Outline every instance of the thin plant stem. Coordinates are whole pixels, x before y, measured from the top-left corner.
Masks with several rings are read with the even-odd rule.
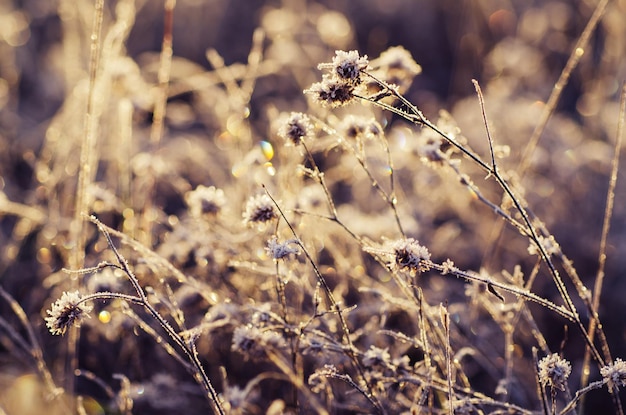
[[[208,396],[215,407],[216,412],[220,415],[225,415],[220,399],[205,371],[203,366],[194,350],[194,346],[189,346],[156,309],[150,302],[125,258],[119,252],[113,243],[109,234],[98,219],[92,216],[90,220],[97,225],[100,231],[105,237],[109,247],[113,252],[118,262],[120,268],[126,275],[137,294],[137,297],[131,296],[130,297],[137,300],[136,302],[142,305],[154,319],[158,322],[168,335],[184,353],[193,365],[195,375],[208,394]]]
[[[619,169],[621,151],[626,113],[626,85],[623,85],[620,100],[620,109],[610,177],[603,222],[599,253],[599,263],[594,285],[592,303],[591,302],[592,316],[588,327],[589,335],[593,340],[596,330],[603,334],[601,323],[598,318],[597,312],[599,308],[601,293],[604,281],[605,274],[606,254],[607,239],[609,233],[614,204],[616,186]],[[588,349],[585,353],[581,378],[581,387],[585,387],[588,381],[590,372],[589,367],[590,355]],[[605,353],[608,352],[608,346]]]
[[[600,0],[597,5],[593,13],[578,39],[557,81],[554,86],[546,104],[544,106],[538,122],[529,140],[526,145],[524,152],[516,170],[522,178],[528,166],[532,155],[551,116],[554,111],[564,89],[568,82],[573,71],[580,61],[587,47],[592,34],[595,30],[603,15],[610,0]]]
[[[317,279],[323,288],[330,303],[332,309],[338,316],[342,330],[343,337],[345,342],[348,347],[347,349],[348,355],[364,383],[368,389],[367,393],[368,399],[373,405],[378,413],[385,414],[385,410],[372,392],[371,387],[367,381],[363,369],[354,352],[354,346],[350,337],[350,333],[342,310],[339,304],[334,297],[331,289],[326,280],[321,273],[314,260],[304,245],[291,224],[287,219],[281,208],[265,186],[263,186],[265,192],[272,201],[290,230],[293,236],[307,258],[313,269]]]
[[[75,269],[81,269],[84,264],[86,233],[82,215],[89,210],[88,189],[92,182],[95,175],[98,153],[97,149],[98,123],[98,117],[96,109],[96,96],[95,91],[100,63],[102,26],[104,14],[104,0],[95,0],[90,47],[89,72],[89,83],[83,127],[83,138],[81,143],[80,162],[73,217],[70,229],[70,238],[74,244],[69,256],[70,266]],[[74,373],[78,368],[78,346],[80,333],[77,327],[72,326],[69,331],[67,344],[66,371],[66,388],[73,395],[75,386]],[[78,279],[70,278],[70,288],[74,291],[78,286]]]

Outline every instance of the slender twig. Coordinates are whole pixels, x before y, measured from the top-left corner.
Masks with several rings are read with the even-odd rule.
[[[208,396],[215,407],[216,412],[220,415],[225,415],[225,411],[222,407],[220,399],[205,371],[203,366],[194,350],[194,346],[188,344],[182,338],[149,301],[137,278],[134,274],[125,258],[119,252],[115,246],[107,230],[95,216],[91,216],[91,221],[97,225],[100,231],[105,237],[109,246],[116,258],[120,268],[126,275],[137,294],[137,297],[128,295],[128,299],[143,306],[149,313],[161,326],[169,336],[184,353],[193,365],[195,375],[208,394]],[[84,298],[89,298],[102,293],[95,293]]]
[[[543,132],[551,116],[554,111],[564,89],[570,78],[571,74],[578,64],[583,55],[588,44],[591,36],[601,19],[610,0],[600,0],[586,25],[578,39],[558,79],[553,88],[549,98],[543,109],[538,122],[527,144],[521,159],[516,170],[521,178],[526,170],[530,161],[530,157],[536,148]]]
[[[590,319],[588,328],[589,336],[593,339],[596,329],[602,333],[600,323],[597,314],[599,308],[601,293],[604,281],[605,274],[606,252],[607,241],[613,210],[617,179],[619,168],[621,151],[626,113],[626,85],[623,85],[620,100],[620,109],[616,135],[612,165],[607,194],[602,230],[599,253],[599,263],[593,289],[592,308],[592,318]],[[589,365],[590,356],[588,350],[586,350],[583,364],[583,368],[581,378],[581,387],[586,386],[590,374]]]
[[[386,413],[384,409],[372,391],[371,387],[367,381],[363,369],[354,352],[354,346],[350,337],[350,332],[342,310],[325,278],[320,271],[308,250],[304,245],[293,227],[286,217],[282,209],[270,193],[268,189],[263,185],[265,192],[272,201],[291,232],[295,240],[302,249],[302,251],[311,265],[318,281],[323,288],[330,303],[332,309],[338,316],[342,330],[344,340],[348,347],[347,352],[362,380],[368,389],[367,393],[369,397],[368,398],[375,408],[378,413],[382,414]]]

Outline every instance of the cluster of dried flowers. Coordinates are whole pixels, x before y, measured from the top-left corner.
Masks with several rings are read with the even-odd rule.
[[[390,145],[382,124],[374,118],[354,113],[329,123],[299,111],[282,115],[276,133],[288,147],[301,147],[305,159],[299,167],[300,176],[313,183],[304,189],[317,188],[316,202],[301,205],[327,208],[325,213],[310,212],[294,202],[292,210],[284,210],[268,191],[249,196],[239,219],[251,233],[254,227],[266,242],[244,261],[225,261],[228,267],[257,270],[260,266],[249,258],[273,261],[274,271],[263,270],[264,276],[273,274],[272,289],[259,290],[253,304],[214,303],[197,326],[179,334],[152,304],[121,256],[117,268],[126,272],[138,296],[122,295],[117,284],[107,283],[105,290],[82,296],[79,291],[66,292],[47,310],[46,324],[51,334],[60,335],[85,321],[94,307],[87,302],[113,298],[143,305],[190,361],[194,374],[209,395],[217,413],[224,413],[226,408],[243,413],[256,410],[252,402],[262,397],[255,391],[259,383],[273,377],[290,385],[289,404],[294,408],[306,407],[325,414],[323,407],[350,408],[343,392],[356,392],[356,402],[375,414],[447,407],[451,413],[483,413],[481,408],[495,408],[499,412],[529,413],[512,402],[489,398],[474,391],[460,361],[478,352],[456,333],[453,338],[446,312],[438,312],[424,300],[418,277],[433,270],[444,276],[460,278],[473,283],[471,295],[509,337],[506,350],[513,349],[514,326],[520,318],[531,327],[535,324],[523,301],[533,301],[572,321],[579,322],[576,309],[559,306],[528,291],[521,273],[505,274],[499,280],[485,272],[475,273],[458,269],[449,258],[438,264],[428,248],[411,235],[419,234],[417,225],[407,231],[400,217]],[[472,156],[453,121],[444,114],[438,124],[430,124],[418,109],[414,114],[392,105],[421,69],[404,48],[394,47],[371,62],[356,51],[337,51],[331,62],[318,65],[325,72],[321,80],[304,91],[324,107],[337,108],[360,99],[391,110],[415,124],[431,128],[420,136],[412,154],[431,167],[449,167],[461,184],[510,223],[514,224],[531,242],[529,252],[549,261],[552,255],[562,254],[554,236],[536,235],[532,223],[523,223],[526,213],[523,209],[514,214],[489,202],[465,174],[460,173],[455,146]],[[383,233],[401,235],[396,238],[382,237],[385,242],[378,246],[363,232],[354,231],[349,220],[344,220],[335,201],[338,192],[332,188],[314,156],[316,129],[331,137],[332,144],[323,149],[339,148],[355,160],[355,168],[375,190],[396,220],[396,227]],[[218,398],[198,357],[198,343],[226,333],[231,352],[251,363],[272,363],[279,375],[271,376],[263,372],[252,377],[246,387],[230,386],[225,377],[222,396]],[[376,271],[358,263],[358,272],[380,272],[399,287],[394,292],[382,287],[356,287],[372,295],[386,309],[373,319],[358,307],[349,307],[344,304],[353,287],[344,282],[328,282],[335,271],[356,272],[343,264],[362,254],[369,255],[367,260],[383,266]],[[228,203],[224,189],[200,185],[184,194],[190,216],[197,221],[216,223]],[[572,373],[571,362],[545,348],[546,355],[534,368],[542,388],[550,387],[552,404],[556,408],[557,391],[569,393],[568,381]],[[602,380],[590,385],[591,389],[606,386],[613,395],[626,385],[626,363],[618,358],[611,363],[597,362]],[[310,245],[297,234],[311,225],[292,225],[285,212],[296,222],[300,217],[332,223],[349,236],[349,243],[333,234],[325,241],[313,230]],[[375,160],[368,152],[371,141],[382,147],[389,186],[382,186],[371,168]],[[513,369],[508,366],[498,388],[508,395]],[[488,172],[500,178],[506,196],[516,197],[496,170],[495,163]],[[326,266],[323,273],[317,262],[325,255],[331,257],[333,266]],[[465,325],[466,306],[454,315],[459,326]],[[193,302],[193,295],[180,294],[179,303]],[[563,397],[564,405],[575,407],[577,398]],[[357,245],[356,254],[348,258],[349,244]],[[257,233],[245,240],[257,243]],[[514,297],[507,305],[500,303]],[[507,366],[513,358],[506,356]]]

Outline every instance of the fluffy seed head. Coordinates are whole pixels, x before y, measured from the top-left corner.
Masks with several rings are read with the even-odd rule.
[[[539,378],[541,383],[544,387],[548,385],[553,388],[557,388],[561,390],[565,390],[566,383],[572,369],[570,363],[566,360],[560,357],[556,352],[543,358],[538,364],[539,370]]]
[[[336,50],[332,63],[325,63],[318,65],[318,69],[330,69],[332,74],[344,81],[356,85],[361,83],[361,72],[367,68],[369,63],[367,56],[360,56],[357,50],[347,51]]]
[[[205,216],[212,216],[218,213],[226,203],[226,199],[223,190],[213,186],[207,187],[200,184],[195,190],[187,192],[185,195],[185,200],[190,210],[191,215],[198,218]]]
[[[419,244],[419,242],[413,238],[409,238],[396,241],[392,245],[393,254],[395,255],[395,263],[398,268],[408,270],[412,272],[420,272],[429,269],[423,262],[430,260],[430,254],[427,248]]]
[[[296,112],[292,112],[281,124],[277,132],[279,136],[286,140],[288,144],[298,145],[303,140],[313,136],[313,127],[309,118],[306,114]]]
[[[329,106],[332,108],[338,107],[349,104],[354,98],[354,85],[339,78],[325,74],[323,77],[321,82],[314,83],[310,88],[304,91],[306,93],[311,95],[320,103],[325,106]]]
[[[259,195],[251,197],[248,201],[243,215],[244,221],[249,224],[254,223],[262,223],[267,222],[278,217],[273,201],[265,194],[259,194]]]
[[[73,325],[79,326],[83,320],[89,317],[89,313],[93,307],[88,305],[81,301],[82,297],[78,291],[72,292],[64,292],[59,300],[53,303],[51,309],[47,311],[48,317],[45,318],[46,324],[50,332],[55,335],[62,335],[66,332],[67,328]]]
[[[374,118],[354,115],[347,115],[342,121],[339,127],[340,130],[346,138],[353,139],[373,139],[379,137],[383,134],[383,130],[380,124]]]
[[[626,386],[626,363],[621,358],[617,358],[614,362],[608,365],[601,368],[600,372],[604,380],[607,384],[610,391],[618,391],[620,386]]]

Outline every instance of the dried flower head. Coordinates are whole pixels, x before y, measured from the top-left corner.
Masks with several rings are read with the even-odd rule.
[[[395,264],[398,268],[408,270],[412,272],[419,272],[427,270],[428,266],[423,262],[430,260],[430,254],[427,248],[419,244],[419,242],[413,238],[407,238],[409,239],[396,240],[391,247],[395,258]]]
[[[415,76],[421,73],[422,69],[420,65],[415,62],[409,51],[401,46],[390,47],[370,63],[373,69],[373,75],[377,78],[382,80],[387,83],[397,85],[401,91],[407,90]]]
[[[195,190],[185,193],[185,200],[190,210],[191,215],[197,218],[209,216],[212,216],[218,213],[226,203],[226,199],[223,190],[213,186],[207,187],[200,184]]]
[[[299,243],[293,239],[288,240],[284,242],[279,242],[277,238],[273,236],[273,238],[269,240],[267,245],[265,249],[269,253],[267,254],[275,260],[289,259],[289,256],[296,255],[300,252],[298,248],[290,245]]]
[[[249,224],[254,223],[262,223],[267,222],[278,217],[274,203],[267,194],[260,194],[250,198],[247,203],[243,215],[244,221]]]
[[[610,391],[618,391],[620,386],[626,386],[626,363],[621,358],[617,358],[615,361],[601,368],[600,372]]]
[[[538,365],[539,371],[539,378],[541,383],[544,387],[548,385],[553,388],[557,388],[561,390],[565,390],[566,383],[572,369],[570,363],[561,357],[556,352],[541,359]]]
[[[291,112],[286,118],[282,120],[281,124],[277,132],[279,136],[286,140],[288,144],[299,145],[303,139],[313,137],[313,126],[308,116],[305,114],[297,112]]]
[[[548,237],[538,236],[538,239],[544,249],[548,255],[554,255],[560,253],[560,247],[553,235],[549,235]],[[540,255],[539,248],[533,243],[531,243],[528,248],[529,254],[534,255]]]
[[[325,74],[323,77],[321,82],[314,83],[310,88],[303,92],[311,95],[324,106],[328,105],[332,108],[338,107],[349,104],[354,98],[354,91],[355,87],[353,84],[344,81],[337,77]]]
[[[55,335],[62,335],[66,332],[67,328],[73,325],[79,326],[83,320],[89,317],[89,312],[94,308],[86,304],[78,291],[73,292],[64,292],[59,300],[54,302],[50,310],[47,310],[48,317],[45,318],[46,324],[50,332]]]
[[[372,117],[368,117],[353,115],[347,115],[342,121],[339,127],[339,131],[347,138],[352,139],[373,139],[381,136],[383,132],[382,126]]]
[[[369,63],[366,55],[362,56],[359,55],[358,51],[354,50],[348,52],[339,50],[336,50],[332,63],[323,63],[318,65],[318,69],[331,69],[333,75],[346,82],[357,85],[361,82],[361,72],[367,68]]]

